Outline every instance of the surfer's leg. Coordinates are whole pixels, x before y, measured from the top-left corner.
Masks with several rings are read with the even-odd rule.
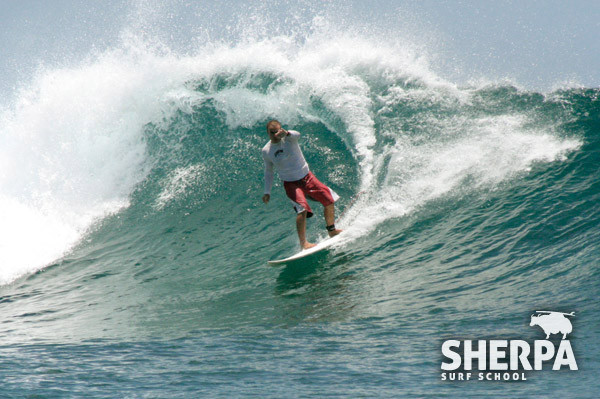
[[[340,197],[330,188],[318,180],[310,171],[308,175],[308,180],[304,189],[306,190],[306,194],[315,200],[320,202],[324,207],[324,216],[329,236],[332,237],[342,232],[342,230],[336,229],[334,224],[335,222],[335,211],[334,204]]]
[[[324,209],[324,215],[327,227],[328,226],[333,226],[335,222],[335,207],[334,202],[330,204],[325,206]],[[328,233],[331,238],[332,237],[342,232],[342,230],[338,229],[334,229],[330,231],[328,229]]]
[[[306,217],[309,218],[313,216],[312,210],[309,205],[306,198],[302,188],[297,186],[294,182],[288,182],[284,181],[284,186],[286,194],[291,201],[294,210],[298,215],[302,212],[306,211]]]
[[[303,211],[297,214],[296,223],[297,231],[300,243],[301,249],[307,249],[317,245],[306,241],[306,227],[307,211]]]

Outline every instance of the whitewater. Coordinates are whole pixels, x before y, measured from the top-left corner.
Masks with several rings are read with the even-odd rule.
[[[426,56],[409,44],[323,28],[301,38],[285,34],[230,43],[214,41],[185,55],[124,32],[119,46],[96,52],[74,65],[42,68],[3,105],[0,115],[0,285],[3,390],[13,396],[26,393],[59,397],[63,388],[77,395],[187,397],[191,395],[285,397],[323,396],[434,397],[494,394],[495,398],[543,394],[550,385],[558,395],[582,385],[581,398],[597,392],[598,332],[591,327],[598,308],[598,258],[600,247],[597,170],[600,111],[597,89],[571,87],[539,93],[506,81],[456,84],[435,73]],[[522,384],[452,384],[439,382],[440,341],[448,337],[489,337],[495,335],[540,339],[527,324],[530,313],[543,307],[578,313],[573,342],[582,369],[577,373],[538,373]],[[301,147],[314,174],[340,194],[338,224],[349,233],[329,252],[294,267],[270,268],[266,261],[298,250],[293,213],[280,184],[275,185],[270,205],[263,205],[261,148],[268,139],[264,123],[273,118],[302,133]],[[308,233],[313,241],[326,235],[319,211],[309,223]],[[33,374],[24,384],[17,364],[24,364]],[[153,381],[158,373],[166,384]]]

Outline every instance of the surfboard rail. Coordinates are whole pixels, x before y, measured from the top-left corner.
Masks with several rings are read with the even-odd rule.
[[[339,240],[339,238],[343,233],[343,232],[333,237],[329,237],[321,241],[315,246],[311,248],[302,250],[286,258],[282,259],[270,260],[266,263],[273,266],[289,263],[296,260],[301,259],[321,251],[329,247]]]

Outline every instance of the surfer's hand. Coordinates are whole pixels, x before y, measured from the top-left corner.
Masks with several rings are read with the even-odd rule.
[[[266,205],[269,202],[270,198],[270,194],[264,194],[262,198],[262,200]]]
[[[280,139],[288,135],[288,132],[282,128],[280,128],[278,132],[274,136]]]

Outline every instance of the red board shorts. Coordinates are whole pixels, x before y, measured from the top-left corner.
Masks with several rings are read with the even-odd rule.
[[[287,195],[293,203],[293,207],[297,214],[307,211],[307,217],[312,217],[313,213],[306,198],[320,202],[324,206],[330,205],[339,199],[339,196],[331,189],[317,179],[312,172],[310,172],[301,179],[296,181],[284,181],[284,187]]]

